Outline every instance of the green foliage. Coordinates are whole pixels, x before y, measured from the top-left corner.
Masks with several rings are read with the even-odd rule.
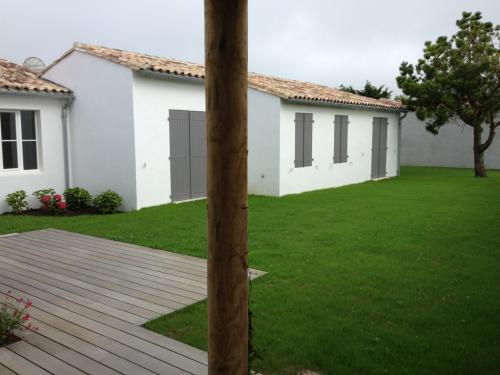
[[[3,293],[3,301],[0,301],[0,347],[4,345],[14,334],[15,330],[21,330],[25,329],[38,330],[38,327],[33,327],[29,321],[31,319],[27,311],[32,306],[32,302],[19,297],[12,296],[12,291],[9,290]]]
[[[22,210],[23,210],[27,207],[28,207],[27,199],[27,195],[26,191],[22,190],[21,190],[14,192],[7,195],[6,199],[6,203],[11,207],[13,212],[17,214],[20,214]]]
[[[103,214],[110,214],[115,212],[122,203],[123,200],[121,196],[115,192],[110,190],[108,190],[98,195],[94,198],[93,202],[98,211]]]
[[[376,99],[387,98],[385,99],[390,99],[393,91],[391,91],[383,85],[378,87],[374,85],[369,81],[366,81],[364,88],[361,90],[356,90],[351,86],[347,86],[341,85],[340,90]]]
[[[86,189],[78,187],[70,188],[65,190],[63,194],[66,201],[67,205],[70,210],[78,210],[89,207],[92,202],[92,197]]]
[[[52,195],[56,193],[54,189],[52,188],[47,188],[45,189],[41,189],[34,192],[31,194],[33,195],[39,200],[41,200],[42,197],[46,195]]]
[[[456,22],[459,31],[450,38],[441,35],[434,43],[430,41],[425,42],[423,57],[418,62],[415,66],[407,62],[403,62],[400,67],[400,74],[397,78],[398,85],[406,96],[405,102],[411,110],[415,110],[418,118],[427,121],[427,130],[436,134],[441,126],[445,124],[451,119],[459,119],[470,126],[479,127],[485,123],[489,123],[496,127],[495,120],[496,113],[500,111],[500,53],[499,48],[500,40],[499,36],[500,26],[495,26],[490,22],[482,22],[481,12],[472,13],[464,12],[461,19]]]

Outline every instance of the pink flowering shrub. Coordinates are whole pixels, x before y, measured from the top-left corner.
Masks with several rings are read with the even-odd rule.
[[[63,199],[62,195],[58,194],[52,189],[43,189],[45,190],[40,190],[33,193],[39,200],[42,205],[41,210],[53,215],[60,214],[67,209],[67,204]]]
[[[7,341],[13,337],[15,330],[21,330],[26,329],[35,331],[39,328],[34,326],[29,322],[31,318],[27,311],[32,307],[32,302],[19,297],[12,296],[12,292],[10,290],[3,294],[5,298],[0,303],[0,347],[4,345]]]

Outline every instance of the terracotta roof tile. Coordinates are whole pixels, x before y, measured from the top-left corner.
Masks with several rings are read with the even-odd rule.
[[[75,50],[87,53],[127,67],[134,70],[152,71],[170,74],[200,78],[204,78],[205,71],[203,65],[199,64],[186,62],[139,53],[126,51],[117,49],[87,44],[75,43],[74,48],[68,52],[71,52]]]
[[[384,99],[377,100],[317,84],[281,78],[258,74],[250,73],[248,82],[250,87],[289,100],[303,100],[307,101],[371,107],[402,110],[404,109],[400,101]],[[186,62],[133,52],[87,44],[75,43],[74,47],[53,64],[51,66],[68,54],[76,50],[93,55],[138,71],[151,71],[183,76],[194,77],[204,79],[205,75],[204,65]]]
[[[42,92],[64,94],[68,94],[71,92],[64,87],[44,79],[40,78],[37,74],[26,68],[17,64],[8,61],[0,58],[0,92],[5,91],[18,92],[22,91],[27,92]]]
[[[381,99],[375,99],[359,95],[333,88],[317,84],[251,73],[249,76],[249,86],[254,88],[280,97],[289,100],[299,100],[328,103],[384,108],[393,109],[405,109],[399,100]]]

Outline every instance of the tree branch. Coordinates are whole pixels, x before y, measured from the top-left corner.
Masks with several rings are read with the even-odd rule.
[[[489,134],[487,139],[484,144],[479,145],[478,150],[481,153],[485,151],[491,144],[494,138],[495,134],[495,130],[499,123],[495,123],[493,113],[491,113],[489,117],[490,117]]]

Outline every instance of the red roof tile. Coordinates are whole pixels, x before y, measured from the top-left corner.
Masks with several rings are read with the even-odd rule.
[[[377,108],[403,110],[404,108],[400,101],[385,99],[378,100],[354,94],[337,89],[317,84],[257,74],[250,72],[248,81],[249,87],[289,100],[299,100],[347,105],[364,106]],[[87,44],[75,43],[74,47],[70,50],[52,65],[74,51],[84,52],[138,71],[150,71],[182,76],[186,76],[204,79],[205,75],[204,65],[170,59],[117,49]]]
[[[26,68],[17,64],[8,61],[0,58],[0,91],[23,92],[42,92],[62,94],[68,94],[71,92],[64,87],[39,77],[37,74]]]

